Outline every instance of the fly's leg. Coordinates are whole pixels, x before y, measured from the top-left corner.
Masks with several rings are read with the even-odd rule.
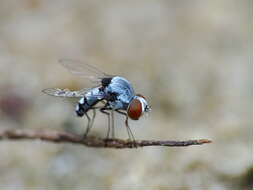
[[[108,127],[106,139],[110,138],[109,137],[110,131],[110,127],[111,123],[110,120],[110,112],[105,111],[107,110],[111,110],[109,109],[111,108],[103,107],[101,109],[100,107],[100,112],[107,115],[108,119]]]
[[[96,110],[94,109],[92,109],[93,113],[92,118],[89,118],[91,117],[87,114],[89,113],[85,113],[86,118],[87,116],[88,122],[85,133],[84,132],[84,137],[88,137],[87,136],[90,130],[93,125],[96,115]]]
[[[114,121],[114,110],[111,110],[111,114],[112,128],[112,138],[114,139],[115,138],[115,134]]]
[[[128,121],[128,117],[127,113],[124,112],[119,110],[115,110],[116,112],[122,115],[126,116],[125,124],[126,126],[127,131],[129,138],[129,139],[133,141],[135,147],[137,147],[134,136],[129,126]]]
[[[85,137],[87,137],[88,134],[92,126],[93,126],[94,120],[96,116],[96,110],[95,109],[91,110],[93,111],[93,114],[91,119],[90,117],[86,112],[85,114],[86,118],[87,116],[88,122],[84,136]]]
[[[126,116],[125,124],[128,132],[128,134],[131,140],[134,142],[134,143],[136,147],[136,144],[134,136],[128,124],[128,116]]]
[[[95,116],[96,114],[95,110],[98,109],[100,109],[100,111],[108,116],[108,126],[107,137],[108,139],[110,135],[110,131],[112,127],[112,133],[111,131],[112,135],[111,133],[113,139],[115,138],[115,134],[114,121],[114,112],[112,111],[115,111],[110,108],[106,107],[108,105],[103,106],[105,107],[93,107],[92,109],[94,110],[94,114],[95,114],[93,118],[92,119],[91,125],[93,125]],[[111,112],[110,113],[105,110],[111,110]],[[101,102],[105,104],[107,103],[105,102]]]
[[[92,109],[93,113],[91,121],[90,128],[93,126],[96,115],[96,109]]]
[[[86,118],[87,116],[88,121],[85,133],[84,134],[84,138],[86,138],[89,132],[90,128],[91,119],[89,115],[86,113],[85,114]]]

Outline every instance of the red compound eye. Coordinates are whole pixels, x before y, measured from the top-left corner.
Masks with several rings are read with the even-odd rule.
[[[140,101],[141,100],[135,99],[133,99],[129,105],[128,110],[127,108],[127,113],[130,118],[134,120],[138,120],[142,113],[142,105]]]

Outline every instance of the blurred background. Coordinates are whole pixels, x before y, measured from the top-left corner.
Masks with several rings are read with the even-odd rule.
[[[2,0],[0,4],[0,128],[62,130],[80,134],[84,133],[86,120],[75,116],[73,104],[61,99],[47,96],[41,93],[42,89],[52,87],[68,88],[74,90],[92,86],[89,82],[71,74],[57,62],[62,58],[68,58],[86,61],[87,57],[94,57],[97,61],[96,66],[108,73],[124,76],[131,81],[136,91],[146,96],[152,108],[152,112],[141,120],[129,122],[136,139],[159,139],[182,140],[204,138],[213,139],[212,144],[182,148],[151,147],[128,150],[97,149],[67,144],[52,144],[39,141],[0,141],[0,189],[9,190],[46,189],[50,190],[61,189],[95,189],[122,190],[126,189],[189,190],[253,190],[253,140],[252,136],[253,86],[253,48],[252,1],[221,0],[167,1],[163,0],[149,1],[142,0],[138,1],[58,0],[53,1],[25,0]],[[98,114],[90,134],[102,137],[106,135],[106,116]],[[122,116],[116,116],[116,137],[128,138]]]

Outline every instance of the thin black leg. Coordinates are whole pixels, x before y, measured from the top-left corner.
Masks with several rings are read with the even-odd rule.
[[[88,122],[84,136],[84,137],[88,137],[87,136],[90,130],[93,125],[96,115],[96,110],[95,109],[91,110],[93,111],[93,114],[91,119],[90,117],[87,112],[86,114],[85,112],[85,116],[87,117],[88,121]]]
[[[91,128],[93,126],[96,115],[96,109],[92,109],[93,113],[91,121]]]
[[[110,124],[111,126],[110,117],[110,112],[105,111],[107,110],[111,110],[112,109],[105,107],[101,107],[103,108],[100,108],[101,113],[106,114],[108,118],[108,127],[107,134],[106,138],[108,139],[109,138],[110,130]]]
[[[86,138],[89,132],[90,128],[90,124],[91,120],[88,114],[86,112],[85,115],[87,117],[88,121],[85,133],[84,134],[84,138]]]
[[[111,114],[112,128],[112,138],[114,139],[115,138],[115,134],[114,121],[114,110],[111,110]]]
[[[109,138],[110,136],[110,130],[111,132],[111,137],[113,138],[115,138],[115,134],[114,119],[114,113],[112,109],[108,107],[107,106],[106,102],[102,102],[106,105],[102,107],[101,106],[99,107],[94,107],[91,109],[99,109],[100,111],[108,116],[108,125],[107,138]],[[107,112],[108,109],[108,111],[111,110],[111,112]],[[112,128],[112,132],[111,130]]]
[[[127,113],[124,112],[119,110],[115,110],[116,112],[122,115],[126,116],[126,118],[125,123],[128,135],[131,141],[132,140],[134,143],[135,141],[135,139],[133,134],[128,124],[128,117]]]

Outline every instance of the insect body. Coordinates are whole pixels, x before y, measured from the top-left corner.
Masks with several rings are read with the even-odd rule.
[[[101,88],[96,87],[87,92],[79,101],[79,102],[76,106],[76,112],[77,116],[81,117],[86,113],[94,106],[100,101],[102,100],[104,96],[104,92],[99,89]]]
[[[60,61],[62,65],[69,69],[72,73],[80,75],[93,81],[97,82],[97,86],[93,88],[85,89],[78,91],[71,91],[67,89],[49,88],[42,91],[49,95],[60,97],[68,97],[81,98],[76,106],[76,112],[77,116],[81,117],[85,115],[88,120],[87,130],[86,128],[85,136],[87,135],[90,129],[93,124],[97,108],[98,109],[108,116],[108,125],[107,138],[109,138],[110,133],[110,129],[112,126],[112,138],[114,138],[114,130],[113,113],[114,111],[118,113],[126,116],[125,124],[126,124],[128,134],[130,139],[134,140],[133,135],[128,125],[128,117],[134,120],[138,120],[144,113],[150,111],[150,108],[144,96],[135,93],[133,88],[129,81],[122,77],[118,76],[114,76],[106,74],[93,66],[77,61],[66,59]],[[105,105],[96,108],[96,104],[100,102]],[[93,110],[93,116],[91,119],[88,113],[91,110]]]

